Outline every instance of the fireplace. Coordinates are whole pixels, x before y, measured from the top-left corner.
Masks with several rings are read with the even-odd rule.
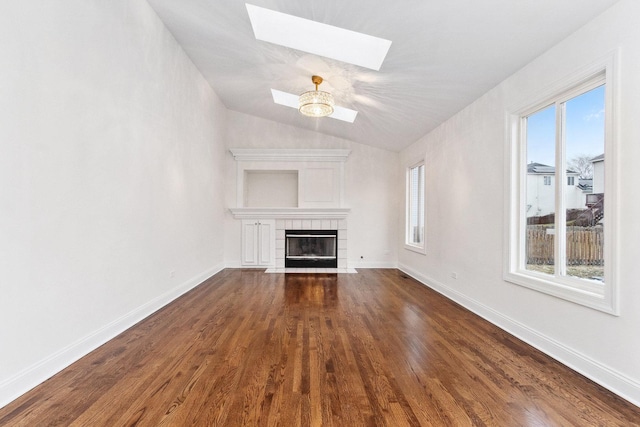
[[[337,268],[338,263],[337,260],[337,238],[338,234],[337,230],[285,230],[285,267],[290,268]]]

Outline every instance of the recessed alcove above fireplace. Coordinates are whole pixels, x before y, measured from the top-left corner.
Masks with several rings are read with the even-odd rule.
[[[298,207],[298,170],[245,170],[245,174],[243,194],[243,206],[248,207]]]
[[[236,161],[237,193],[236,207],[288,207],[311,208],[339,208],[344,206],[344,165],[351,150],[333,149],[298,149],[294,150],[268,149],[230,149]]]

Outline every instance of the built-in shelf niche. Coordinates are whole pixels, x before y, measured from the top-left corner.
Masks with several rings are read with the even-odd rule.
[[[237,171],[237,208],[298,208],[302,209],[315,208],[335,209],[344,207],[344,165],[351,150],[332,149],[230,149],[236,161]]]
[[[244,207],[298,207],[298,170],[244,170]]]

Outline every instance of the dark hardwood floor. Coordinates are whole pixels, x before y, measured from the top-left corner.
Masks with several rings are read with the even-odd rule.
[[[396,270],[360,270],[359,274],[270,274],[249,270],[225,270],[20,398],[0,410],[0,426],[76,425],[81,426],[251,426],[255,425],[324,426],[623,426],[640,425],[640,409],[634,406]]]

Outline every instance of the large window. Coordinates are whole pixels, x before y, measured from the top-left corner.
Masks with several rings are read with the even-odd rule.
[[[424,252],[425,244],[425,235],[424,231],[425,217],[425,203],[424,199],[425,189],[425,170],[424,161],[407,169],[407,208],[406,231],[406,239],[405,241],[407,249]]]
[[[616,223],[615,217],[614,182],[615,160],[613,146],[613,101],[610,68],[604,66],[602,71],[577,81],[573,80],[564,88],[556,91],[546,99],[522,110],[512,116],[512,130],[511,183],[508,267],[506,273],[507,280],[578,303],[612,313],[617,313],[614,277],[615,252],[613,246]]]

